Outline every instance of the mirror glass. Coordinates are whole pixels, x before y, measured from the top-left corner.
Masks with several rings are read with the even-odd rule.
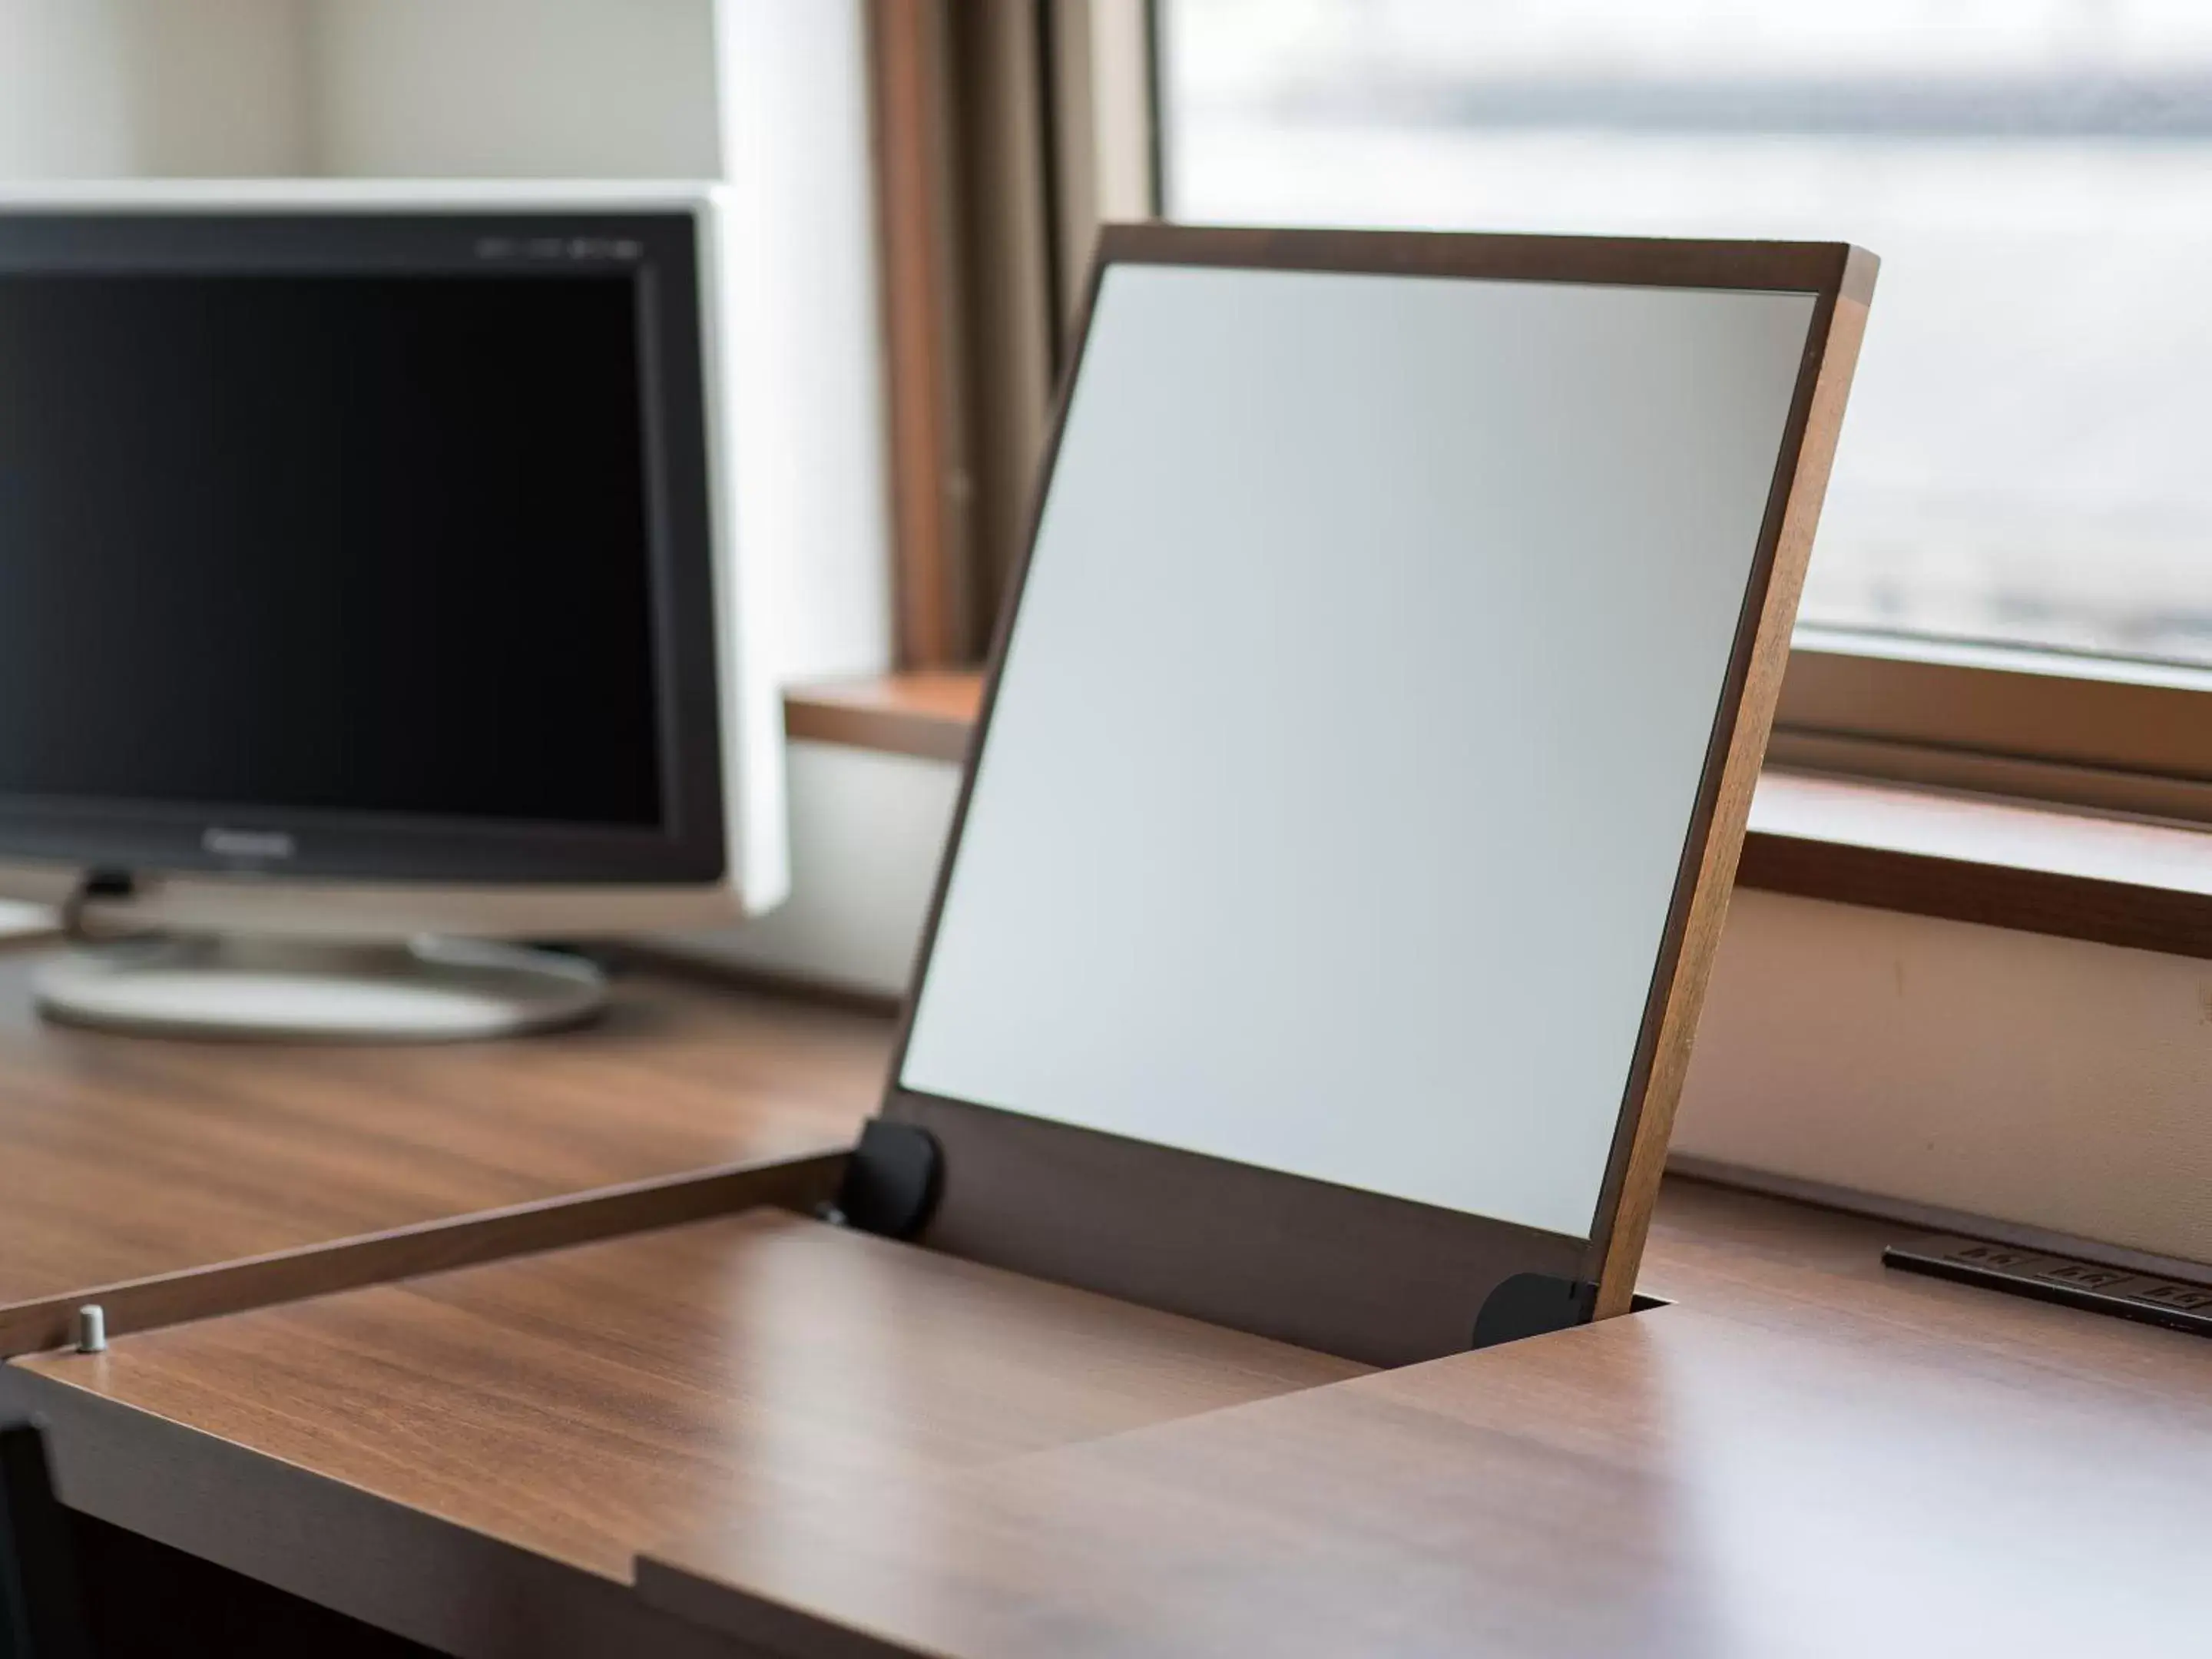
[[[1809,293],[1668,289],[1120,264],[1106,270],[1088,334],[900,1080],[907,1087],[1581,1237],[1589,1237],[1816,301]]]

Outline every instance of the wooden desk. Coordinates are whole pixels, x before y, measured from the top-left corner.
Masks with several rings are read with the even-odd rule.
[[[718,1524],[747,1498],[824,1505],[863,1516],[917,1476],[1118,1432],[1361,1374],[1364,1367],[768,1209],[125,1338],[105,1355],[49,1354],[20,1360],[7,1390],[51,1420],[67,1500],[104,1518],[435,1646],[462,1652],[642,1652],[678,1638],[647,1610],[612,1600],[638,1553],[667,1536]],[[483,1628],[486,1604],[513,1609],[518,1623]]]
[[[877,1100],[888,1042],[887,1022],[644,971],[624,976],[605,1021],[574,1032],[525,1041],[408,1048],[222,1044],[119,1036],[50,1026],[32,1012],[28,980],[43,946],[0,949],[0,1354],[62,1342],[78,1303],[100,1300],[116,1331],[539,1245],[567,1227],[572,1237],[732,1206],[696,1184],[720,1172],[841,1149]],[[596,1193],[607,1202],[550,1220],[528,1207]]]
[[[1876,1265],[1886,1227],[1679,1183],[1663,1199],[1644,1280],[1677,1306],[904,1486],[864,1528],[819,1507],[749,1505],[716,1533],[653,1553],[639,1568],[647,1599],[719,1628],[799,1651],[1012,1656],[1448,1654],[1790,1656],[2185,1654],[2205,1651],[2212,1518],[2212,1343],[1893,1273]],[[844,1635],[810,1650],[793,1643],[805,1615]]]
[[[1456,1653],[1789,1655],[2190,1652],[2203,1630],[2203,1545],[2212,1534],[2212,1344],[1880,1269],[1887,1226],[1678,1182],[1663,1196],[1645,1281],[1678,1305],[1492,1351],[1376,1375],[797,1220],[763,1213],[123,1339],[106,1358],[41,1355],[9,1367],[8,1391],[52,1419],[64,1495],[99,1514],[454,1651],[1008,1655]]]

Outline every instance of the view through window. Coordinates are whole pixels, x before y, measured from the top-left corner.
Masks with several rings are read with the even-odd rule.
[[[2187,0],[1160,0],[1162,127],[1167,212],[1179,220],[1855,240],[1883,258],[1878,295],[1802,614],[1805,625],[2212,666],[2212,4]]]

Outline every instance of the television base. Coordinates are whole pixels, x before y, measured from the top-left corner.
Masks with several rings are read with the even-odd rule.
[[[419,1043],[514,1036],[573,1025],[593,1017],[605,1003],[605,979],[594,966],[574,957],[512,945],[471,940],[422,939],[409,944],[337,944],[279,939],[194,937],[136,939],[79,949],[46,965],[36,980],[37,1006],[48,1018],[70,1024],[145,1035],[240,1040]]]

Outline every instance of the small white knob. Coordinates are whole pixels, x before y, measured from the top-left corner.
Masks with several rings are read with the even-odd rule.
[[[104,1310],[100,1304],[86,1304],[79,1309],[77,1316],[78,1328],[77,1351],[83,1353],[104,1352],[107,1347]]]

